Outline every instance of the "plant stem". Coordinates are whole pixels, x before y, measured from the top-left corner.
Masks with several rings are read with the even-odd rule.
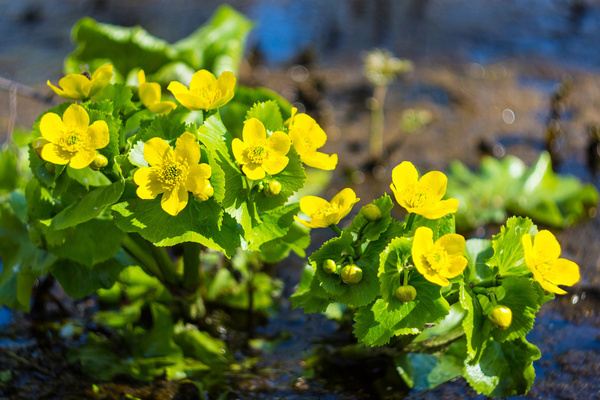
[[[175,267],[169,255],[164,247],[158,247],[150,243],[149,243],[152,254],[156,260],[159,268],[163,275],[165,280],[170,284],[176,285],[179,280]]]
[[[409,213],[406,219],[405,225],[405,229],[409,232],[412,228],[416,215],[415,213]]]
[[[404,268],[404,281],[403,286],[407,286],[408,284],[408,280],[409,276],[408,278],[409,273],[408,268]]]
[[[184,262],[183,283],[185,289],[191,292],[195,291],[200,284],[200,273],[201,263],[200,261],[202,245],[198,243],[190,242],[184,244],[184,251],[183,258]]]
[[[496,275],[492,277],[476,283],[475,282],[471,282],[469,286],[472,290],[475,287],[485,288],[494,287],[498,285],[498,281],[501,279],[501,275]]]
[[[338,236],[342,236],[342,231],[334,224],[333,224],[328,227]]]
[[[383,144],[384,122],[384,104],[387,91],[387,85],[381,85],[375,87],[370,109],[371,109],[371,128],[369,142],[369,148],[370,156],[375,160],[381,160],[383,153]]]
[[[131,255],[139,262],[140,262],[145,269],[160,280],[163,281],[164,277],[156,261],[138,242],[133,239],[130,235],[126,234],[123,239],[122,245],[125,250]]]

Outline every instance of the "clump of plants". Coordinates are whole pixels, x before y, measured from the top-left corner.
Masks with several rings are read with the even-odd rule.
[[[293,304],[308,313],[326,311],[331,304],[342,304],[353,314],[354,336],[366,346],[387,346],[399,373],[410,387],[427,388],[462,375],[477,392],[500,398],[527,393],[535,376],[533,362],[541,357],[539,349],[524,338],[533,326],[536,314],[544,303],[565,292],[559,285],[574,285],[580,278],[578,265],[561,257],[561,248],[554,235],[548,230],[539,230],[529,218],[511,217],[492,240],[466,239],[455,232],[455,216],[460,202],[453,198],[443,200],[448,180],[442,172],[432,171],[419,178],[416,168],[409,162],[404,162],[394,168],[390,187],[396,202],[408,212],[404,221],[395,220],[390,213],[395,203],[387,193],[362,208],[347,228],[342,230],[336,226],[358,200],[351,189],[344,189],[329,202],[316,197],[305,197],[300,200],[301,211],[310,218],[301,222],[310,227],[330,227],[338,236],[325,243],[310,256],[297,291],[292,297]]]

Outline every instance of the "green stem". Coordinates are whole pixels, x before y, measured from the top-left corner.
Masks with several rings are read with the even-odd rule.
[[[476,286],[472,288],[472,291],[476,294],[485,295],[486,297],[489,293],[488,290],[482,287],[478,287]]]
[[[405,229],[408,231],[410,231],[412,229],[416,215],[415,213],[409,213],[406,219],[405,225]]]
[[[501,278],[501,276],[500,275],[496,275],[492,277],[476,283],[475,282],[471,282],[469,286],[472,290],[475,287],[486,288],[498,286],[498,282]]]
[[[342,236],[342,231],[334,224],[330,225],[329,224],[329,228],[338,236]]]
[[[372,158],[376,160],[381,160],[383,153],[384,114],[384,105],[387,89],[387,85],[375,86],[375,89],[371,104],[371,126],[369,142],[369,151]]]
[[[404,268],[404,281],[403,286],[407,286],[408,284],[408,280],[409,276],[408,278],[409,273],[408,268]]]
[[[122,245],[125,250],[131,255],[139,262],[140,262],[145,269],[160,280],[164,280],[164,277],[157,263],[153,257],[136,241],[129,235],[126,234],[123,239]]]
[[[201,244],[192,242],[184,243],[184,251],[183,258],[184,262],[183,283],[185,289],[192,292],[196,290],[200,284],[200,271],[201,265],[200,258],[202,246]]]
[[[166,282],[170,284],[176,285],[179,280],[175,267],[169,255],[164,247],[158,247],[149,242],[151,251],[153,256],[156,260],[159,268],[163,275]]]

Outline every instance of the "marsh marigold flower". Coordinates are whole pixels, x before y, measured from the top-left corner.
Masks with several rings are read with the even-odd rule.
[[[42,137],[49,142],[42,146],[40,155],[42,159],[51,163],[62,165],[69,164],[70,168],[79,169],[87,167],[96,158],[97,150],[106,147],[110,140],[108,127],[105,121],[99,120],[89,126],[89,115],[84,108],[76,104],[72,104],[65,111],[62,118],[54,113],[45,113],[41,119],[39,126]]]
[[[301,211],[308,216],[311,220],[307,221],[294,216],[295,220],[310,228],[320,228],[327,227],[338,224],[343,218],[349,214],[354,204],[360,200],[352,189],[346,188],[332,198],[331,203],[317,196],[304,196],[299,202]]]
[[[188,192],[192,192],[198,199],[207,199],[212,195],[213,191],[209,181],[211,174],[211,167],[205,163],[199,164],[201,154],[200,147],[193,134],[186,132],[177,139],[174,151],[165,140],[160,138],[152,138],[145,143],[143,152],[145,160],[149,163],[150,167],[143,167],[137,170],[134,175],[134,181],[138,186],[136,193],[142,199],[153,199],[162,193],[161,205],[162,209],[171,215],[175,216],[185,208],[188,202]]]
[[[560,285],[572,286],[579,281],[580,277],[579,267],[576,263],[559,257],[561,253],[561,249],[560,245],[553,234],[547,230],[542,230],[532,239],[530,234],[524,234],[521,239],[524,251],[524,256],[526,265],[532,272],[535,280],[539,282],[544,290],[558,294],[566,294],[567,292],[557,286]]]
[[[313,118],[306,114],[300,114],[296,115],[297,110],[294,106],[292,109],[292,116],[289,121],[289,135],[296,151],[299,155],[303,163],[312,167],[325,170],[331,170],[335,169],[338,159],[337,154],[330,155],[316,151],[326,143],[327,137],[324,131]]]
[[[457,199],[453,199],[441,200],[446,193],[447,178],[444,174],[438,171],[433,171],[426,174],[419,179],[417,170],[412,163],[405,161],[393,169],[392,174],[392,183],[390,187],[393,192],[398,203],[409,212],[421,215],[426,218],[431,219],[438,219],[449,213],[453,213],[457,211],[459,203]]]
[[[171,82],[167,88],[182,105],[191,110],[209,110],[216,109],[224,105],[233,98],[236,79],[232,72],[226,70],[220,75],[218,79],[210,72],[206,70],[199,70],[192,77],[189,88],[180,83],[175,81]]]
[[[287,166],[289,159],[286,155],[289,151],[291,144],[288,135],[283,132],[276,131],[268,138],[266,130],[262,122],[254,117],[245,122],[242,133],[243,141],[236,137],[232,143],[232,150],[236,161],[242,165],[242,170],[249,179],[256,180],[264,178],[266,174],[274,175],[280,172]]]
[[[448,234],[441,237],[435,242],[433,240],[433,231],[427,227],[419,227],[415,232],[411,251],[413,262],[418,271],[430,282],[446,287],[449,283],[449,279],[453,278],[461,274],[467,266],[468,261],[463,255],[465,250],[466,244],[464,237],[457,234]]]
[[[56,94],[66,99],[75,100],[85,100],[92,97],[104,89],[109,84],[113,74],[113,65],[105,65],[100,67],[90,76],[89,73],[79,74],[70,74],[60,79],[59,84],[60,88],[52,85],[48,79],[47,83]]]
[[[169,101],[161,101],[161,87],[159,83],[155,82],[147,82],[146,80],[144,70],[139,70],[138,75],[139,89],[138,94],[143,105],[152,112],[156,114],[167,114],[177,107],[176,103]]]

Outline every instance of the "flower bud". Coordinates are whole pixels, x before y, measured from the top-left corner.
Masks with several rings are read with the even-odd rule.
[[[90,165],[90,168],[94,170],[99,170],[105,167],[108,163],[108,162],[107,158],[103,155],[99,153],[98,152],[95,158]]]
[[[337,272],[337,265],[333,260],[329,259],[327,259],[323,264],[323,269],[326,273],[331,274]]]
[[[380,211],[379,207],[373,204],[370,204],[363,207],[362,212],[363,215],[366,220],[370,222],[374,222],[380,220],[382,216],[381,209]]]
[[[511,325],[512,321],[512,312],[510,308],[498,305],[493,308],[492,313],[487,316],[493,324],[498,328],[502,330],[507,328]]]
[[[41,155],[42,149],[45,145],[49,143],[49,141],[48,141],[42,137],[38,137],[40,138],[36,138],[32,143],[32,146],[37,156],[41,159]]]
[[[362,279],[363,274],[362,269],[354,264],[349,264],[342,268],[340,274],[343,282],[347,284],[355,284],[359,283]]]
[[[269,197],[273,197],[278,195],[280,193],[281,189],[281,184],[277,181],[272,181],[268,182],[268,184],[265,189],[265,195]]]
[[[413,286],[409,285],[404,285],[406,286],[401,286],[396,289],[395,294],[395,295],[400,301],[405,302],[409,302],[415,299],[417,294],[416,290]]]
[[[201,201],[205,201],[207,200],[214,195],[214,189],[210,183],[209,182],[203,191],[193,192],[195,198]]]

